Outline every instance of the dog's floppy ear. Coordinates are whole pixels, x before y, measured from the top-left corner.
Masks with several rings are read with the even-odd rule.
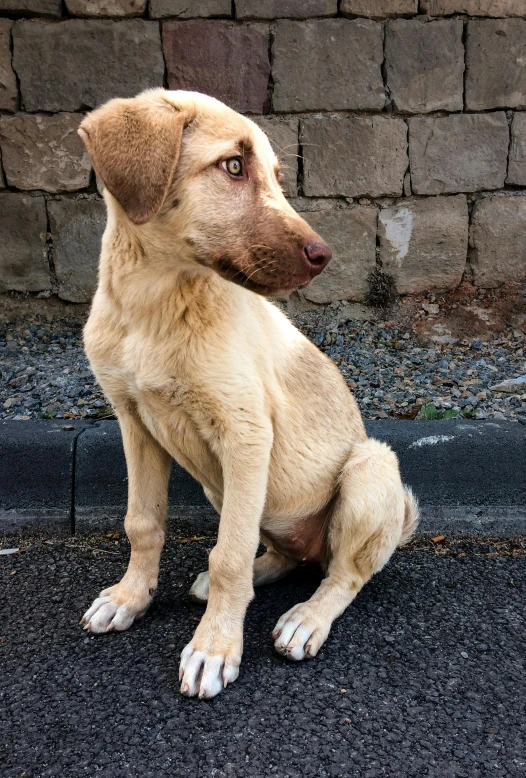
[[[78,131],[86,146],[96,173],[109,191],[116,199],[132,222],[139,224],[145,223],[158,213],[163,204],[177,164],[185,121],[185,113],[168,102],[153,95],[143,95],[132,99],[114,99],[89,114],[82,122]]]

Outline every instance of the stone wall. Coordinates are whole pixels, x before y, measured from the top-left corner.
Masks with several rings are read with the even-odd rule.
[[[65,301],[86,302],[94,290],[99,241],[106,215],[87,156],[75,131],[84,113],[112,96],[131,96],[147,87],[189,88],[211,93],[254,118],[268,133],[287,166],[284,187],[293,204],[332,245],[335,260],[304,294],[311,303],[366,299],[379,272],[390,275],[399,294],[447,291],[467,279],[483,289],[526,280],[526,0],[170,0],[0,0],[0,290],[57,295]]]

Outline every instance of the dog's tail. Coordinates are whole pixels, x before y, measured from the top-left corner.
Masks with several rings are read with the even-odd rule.
[[[404,520],[401,538],[398,545],[399,547],[404,545],[409,542],[415,533],[419,522],[419,510],[418,503],[410,487],[404,486],[405,496],[405,507]]]

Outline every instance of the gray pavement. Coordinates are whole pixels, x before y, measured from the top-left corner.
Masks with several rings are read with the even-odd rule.
[[[516,777],[526,775],[526,623],[526,541],[453,540],[442,545],[422,540],[397,553],[386,568],[376,576],[339,621],[317,659],[303,664],[291,664],[273,652],[270,633],[281,612],[311,595],[320,577],[316,569],[304,567],[280,583],[259,590],[247,616],[244,659],[238,681],[209,703],[180,697],[177,678],[179,652],[190,638],[202,611],[186,597],[194,575],[204,569],[213,539],[188,540],[192,527],[179,520],[165,551],[158,594],[148,615],[125,633],[88,637],[77,624],[81,615],[101,587],[115,582],[126,568],[127,542],[96,536],[61,539],[2,538],[2,545],[21,544],[24,553],[0,557],[0,577],[3,596],[0,612],[0,775],[4,778],[99,778],[268,778],[377,778]]]

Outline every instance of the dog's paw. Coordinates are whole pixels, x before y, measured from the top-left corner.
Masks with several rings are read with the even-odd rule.
[[[300,661],[305,658],[311,658],[315,656],[327,638],[330,630],[331,622],[327,622],[315,609],[311,603],[307,602],[296,605],[282,616],[278,621],[272,634],[275,650],[289,659],[295,661]]]
[[[208,599],[210,580],[208,570],[199,574],[196,578],[190,590],[189,594],[190,598],[199,603],[206,603]]]
[[[206,634],[206,629],[200,629],[204,622],[201,622],[191,642],[183,649],[180,662],[179,677],[181,684],[181,694],[190,697],[196,696],[207,699],[214,697],[225,687],[237,679],[242,655],[242,636],[228,636],[224,634]]]
[[[98,634],[113,631],[123,631],[129,628],[135,620],[144,615],[153,597],[153,589],[139,592],[135,592],[118,584],[101,592],[100,596],[96,598],[81,620],[85,630]]]

